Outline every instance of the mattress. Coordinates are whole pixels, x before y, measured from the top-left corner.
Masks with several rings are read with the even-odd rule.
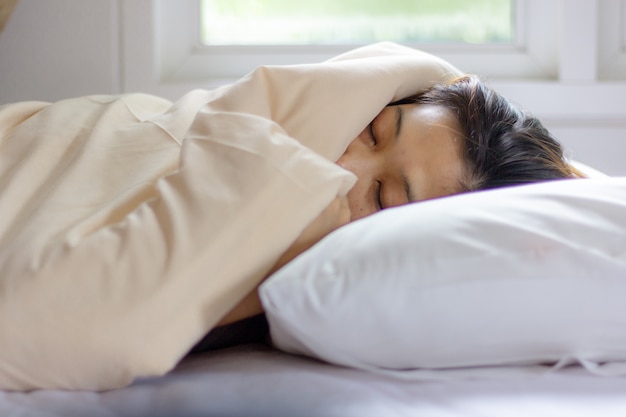
[[[333,366],[310,359],[283,353],[261,344],[251,344],[187,357],[167,376],[139,380],[127,388],[103,392],[42,390],[28,393],[4,392],[0,393],[0,416],[51,417],[169,416],[185,417],[198,416],[272,416],[379,417],[383,416],[474,417],[553,417],[624,416],[626,412],[626,378],[596,377],[576,366],[539,376],[525,376],[496,379],[442,381],[404,381],[363,371]]]

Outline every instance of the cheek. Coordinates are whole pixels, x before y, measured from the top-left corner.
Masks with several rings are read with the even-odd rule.
[[[366,186],[364,186],[364,182],[357,171],[359,170],[352,166],[350,159],[345,157],[345,155],[337,161],[337,164],[343,168],[354,173],[357,177],[357,181],[353,187],[348,193],[347,198],[349,207],[351,214],[351,221],[364,216],[365,199],[364,198]]]
[[[369,185],[372,181],[375,164],[374,158],[368,154],[368,150],[358,137],[348,148],[344,154],[338,159],[336,163],[343,168],[351,172],[357,176],[357,182],[347,195],[348,202],[351,213],[351,221],[371,214],[371,209],[367,201],[367,194]]]
[[[351,222],[359,218],[364,217],[369,214],[367,211],[367,207],[365,197],[366,188],[360,179],[355,185],[349,192],[347,196],[348,203],[351,214]]]

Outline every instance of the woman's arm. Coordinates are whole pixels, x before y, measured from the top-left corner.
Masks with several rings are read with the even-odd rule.
[[[310,224],[309,224],[298,238],[279,259],[266,276],[266,278],[288,263],[300,254],[311,247],[329,233],[349,222],[351,215],[346,197],[337,198]],[[216,326],[226,325],[246,318],[261,314],[263,310],[258,293],[258,286],[246,296],[228,313],[218,322]]]

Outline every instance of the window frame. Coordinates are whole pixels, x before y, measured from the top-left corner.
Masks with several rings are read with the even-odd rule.
[[[626,0],[605,0],[599,3],[599,21],[603,22],[598,28],[599,38],[598,59],[599,57],[598,70],[598,78],[601,80],[626,80]]]
[[[616,5],[626,11],[626,0],[518,0],[518,8],[523,24],[519,26],[519,38],[525,40],[506,51],[495,47],[474,48],[417,46],[447,60],[467,72],[477,73],[498,91],[514,102],[530,109],[547,124],[577,124],[600,120],[605,125],[620,125],[626,122],[622,112],[626,106],[626,12],[615,12]],[[175,100],[194,88],[213,88],[235,81],[241,75],[228,73],[219,55],[207,54],[198,47],[197,27],[189,20],[197,9],[199,0],[120,0],[121,46],[122,53],[120,68],[121,92],[140,91]],[[324,50],[314,47],[306,54],[298,48],[283,51],[288,53],[278,64],[295,64],[299,62],[318,62],[343,51],[334,47]],[[223,53],[250,52],[249,56],[237,56],[238,60],[253,59],[269,65],[267,55],[259,55],[254,49]],[[549,33],[535,31],[536,27],[551,28]],[[193,27],[178,31],[186,25]]]
[[[122,5],[124,27],[123,34],[125,65],[123,78],[130,89],[154,92],[167,95],[184,91],[192,86],[211,88],[232,82],[259,65],[277,65],[319,62],[356,47],[355,45],[265,46],[208,46],[200,44],[199,27],[199,0],[125,0]],[[558,77],[557,49],[558,45],[558,30],[552,22],[557,20],[559,11],[558,2],[541,0],[517,0],[515,4],[517,24],[516,43],[506,45],[479,45],[455,43],[445,44],[422,43],[409,45],[437,55],[468,72],[476,73],[489,79],[517,78],[549,80]],[[530,30],[531,21],[534,27],[541,27],[543,31]]]

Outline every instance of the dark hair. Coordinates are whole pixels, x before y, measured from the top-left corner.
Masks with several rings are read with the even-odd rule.
[[[468,174],[462,185],[466,191],[471,191],[557,179],[572,178],[581,174],[568,164],[563,154],[563,148],[538,119],[523,111],[508,100],[485,85],[477,76],[467,75],[456,79],[448,84],[438,84],[423,92],[395,102],[390,105],[410,104],[433,104],[442,105],[452,110],[460,124],[466,143],[465,157],[468,170]]]

